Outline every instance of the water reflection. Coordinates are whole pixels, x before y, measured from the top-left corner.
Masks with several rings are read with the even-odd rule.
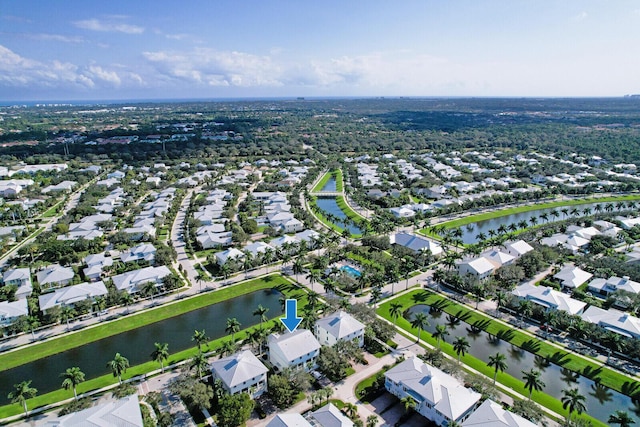
[[[475,326],[464,322],[464,318],[458,315],[450,315],[442,316],[442,311],[424,304],[418,304],[406,311],[404,316],[408,319],[413,319],[414,313],[423,312],[429,315],[429,324],[424,330],[433,334],[437,325],[445,325],[449,332],[448,341],[452,342],[459,336],[479,338],[469,340],[470,345],[468,353],[486,362],[497,352],[504,354],[507,358],[506,362],[508,366],[505,372],[518,380],[522,380],[522,371],[527,371],[533,367],[541,371],[541,379],[546,385],[543,391],[548,394],[560,398],[563,390],[569,387],[577,387],[582,395],[586,397],[585,403],[589,414],[605,423],[610,415],[621,408],[635,414],[636,422],[640,424],[640,407],[635,404],[629,396],[603,386],[596,381],[601,372],[602,368],[585,369],[584,376],[562,367],[566,360],[566,355],[558,351],[553,355],[547,358],[535,356],[530,351],[534,351],[539,347],[539,342],[531,339],[522,346],[529,350],[512,345],[508,342],[514,335],[513,330],[504,330],[493,336],[483,331],[477,331],[484,322],[478,322]],[[630,380],[622,389],[630,395],[640,392],[640,384]],[[462,321],[451,326],[450,321],[454,317]],[[437,317],[430,313],[440,313]]]

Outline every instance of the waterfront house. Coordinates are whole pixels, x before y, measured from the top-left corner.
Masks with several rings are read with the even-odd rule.
[[[257,358],[251,351],[246,350],[235,354],[212,362],[210,366],[212,374],[214,379],[220,379],[225,390],[230,394],[234,394],[246,392],[255,398],[263,393],[267,390],[267,374],[268,370]]]
[[[269,360],[277,369],[281,370],[289,367],[294,368],[309,370],[315,366],[317,358],[320,352],[320,344],[310,331],[305,329],[298,329],[294,332],[280,334],[274,333],[268,336],[268,352]]]

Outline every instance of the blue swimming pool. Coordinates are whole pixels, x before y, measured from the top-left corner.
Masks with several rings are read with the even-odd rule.
[[[341,267],[340,268],[340,269],[353,277],[357,278],[361,276],[361,272],[357,269],[353,267],[346,265]]]

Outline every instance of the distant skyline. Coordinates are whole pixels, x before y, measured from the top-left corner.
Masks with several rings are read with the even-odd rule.
[[[633,0],[539,0],[463,1],[423,0],[390,2],[385,0],[358,1],[246,0],[140,1],[6,0],[0,4],[0,102],[36,100],[40,101],[199,98],[428,96],[529,97],[614,97],[640,92],[640,2]]]

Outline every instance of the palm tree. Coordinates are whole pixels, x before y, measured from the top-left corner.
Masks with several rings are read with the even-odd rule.
[[[241,325],[241,323],[235,318],[228,318],[226,324],[226,326],[225,331],[231,334],[232,335],[231,339],[235,342],[235,333],[239,332]]]
[[[124,304],[127,308],[126,312],[129,313],[129,307],[133,302],[133,297],[129,292],[125,291],[123,291],[119,298],[120,300],[120,304]]]
[[[545,383],[540,379],[541,372],[532,368],[528,371],[522,371],[523,375],[523,379],[525,380],[525,388],[529,390],[529,400],[531,397],[533,390],[540,391],[545,387]]]
[[[304,262],[302,258],[301,257],[297,257],[294,262],[292,266],[292,270],[296,277],[296,282],[300,283],[299,282],[299,274],[302,274],[304,271]]]
[[[496,302],[497,309],[499,310],[501,306],[505,303],[507,298],[507,294],[503,291],[501,290],[497,290],[499,291],[496,291],[492,298],[492,300]]]
[[[25,325],[26,329],[30,331],[32,336],[32,340],[35,341],[35,332],[34,334],[35,329],[39,327],[40,326],[40,322],[38,318],[34,316],[28,316],[26,319]]]
[[[260,322],[260,328],[262,328],[263,321],[264,322],[268,320],[266,314],[269,310],[269,308],[264,307],[260,304],[253,312],[252,314],[255,316],[259,316]]]
[[[156,283],[152,282],[148,282],[144,283],[141,290],[142,294],[151,296],[152,305],[154,302],[154,294],[158,292],[157,291]]]
[[[61,308],[61,320],[65,322],[67,326],[66,330],[69,330],[69,321],[75,316],[76,312],[72,306],[64,305]]]
[[[262,255],[262,257],[263,263],[266,265],[267,269],[267,274],[269,271],[269,264],[273,263],[274,257],[274,250],[270,248],[266,248]]]
[[[538,218],[535,216],[534,216],[529,219],[529,224],[530,222],[531,226],[534,226],[538,224]]]
[[[613,424],[617,424],[621,427],[629,427],[633,424],[635,424],[635,421],[629,415],[626,411],[621,410],[617,410],[617,411],[610,415],[608,419],[608,423]]]
[[[235,341],[231,340],[226,340],[228,341],[223,341],[219,351],[220,352],[220,356],[224,356],[234,354],[237,348]]]
[[[74,397],[76,401],[78,400],[76,388],[78,384],[79,384],[85,380],[85,374],[81,371],[79,367],[70,367],[72,368],[67,368],[65,372],[60,375],[64,378],[62,383],[62,387],[66,390],[71,388],[73,391]]]
[[[126,371],[129,366],[129,360],[123,356],[119,353],[116,353],[114,359],[108,362],[106,366],[112,370],[113,376],[118,378],[120,384],[122,384],[122,376]]]
[[[460,363],[461,356],[465,355],[470,345],[468,341],[465,337],[460,336],[460,337],[455,338],[457,339],[453,342],[453,347],[458,356],[458,363]]]
[[[207,359],[205,355],[199,352],[200,353],[198,353],[192,357],[190,364],[190,369],[196,369],[198,374],[198,378],[202,378],[202,371],[206,369],[208,365]]]
[[[540,216],[540,218],[546,222],[548,222],[549,218],[549,214],[545,212],[543,212]]]
[[[245,280],[248,276],[248,270],[252,268],[253,264],[253,255],[251,252],[247,251],[243,251],[243,255],[242,264],[245,274]]]
[[[151,355],[152,360],[161,363],[161,372],[164,373],[164,362],[168,359],[169,355],[168,347],[168,343],[161,343],[155,342],[154,344],[155,348]]]
[[[406,396],[401,399],[401,402],[405,410],[405,414],[416,408],[416,401],[410,396]]]
[[[311,271],[307,274],[306,279],[311,283],[312,289],[313,291],[314,289],[314,283],[320,282],[321,274],[319,270],[309,270]]]
[[[366,427],[376,427],[376,426],[378,423],[378,417],[374,414],[370,415],[369,415],[366,420]]]
[[[203,351],[202,350],[201,348],[204,343],[205,345],[209,338],[207,336],[205,332],[205,329],[201,330],[203,331],[194,330],[194,334],[192,336],[192,341],[195,341],[197,345],[199,352]]]
[[[307,300],[308,304],[307,304],[311,309],[315,309],[317,307],[319,300],[319,295],[318,293],[313,291],[309,291],[307,295]]]
[[[522,220],[517,223],[519,229],[526,229],[528,226],[528,224],[526,220]]]
[[[569,209],[567,208],[562,208],[561,211],[563,215],[563,219],[565,219],[569,214]]]
[[[573,412],[580,414],[587,409],[584,403],[585,399],[586,400],[585,396],[580,394],[578,388],[569,388],[571,389],[562,390],[563,396],[561,399],[563,408],[569,410],[569,415],[568,419],[570,422]]]
[[[398,317],[402,314],[402,308],[403,308],[402,304],[401,304],[397,302],[392,302],[390,305],[389,309],[389,313],[390,315],[393,319],[394,326],[396,326],[396,322]]]
[[[28,412],[26,400],[34,397],[37,393],[37,389],[32,387],[31,386],[31,380],[27,381],[23,381],[20,383],[14,385],[14,390],[9,393],[8,397],[12,403],[20,403],[23,407],[26,416]]]
[[[506,356],[498,352],[494,355],[489,357],[489,361],[486,365],[494,368],[494,374],[493,381],[495,385],[498,372],[504,372],[507,368],[506,360]]]
[[[524,299],[523,299],[518,302],[518,306],[516,311],[521,315],[521,320],[524,324],[524,321],[525,317],[529,317],[532,313],[533,309],[531,301]]]
[[[421,332],[424,328],[424,327],[429,325],[429,323],[425,314],[426,313],[419,312],[414,315],[414,319],[412,320],[411,325],[414,328],[418,328],[418,332],[417,343],[421,342],[420,341],[420,336]]]
[[[440,349],[440,346],[441,340],[445,341],[445,338],[449,333],[446,326],[444,325],[437,325],[435,330],[432,335],[433,337],[437,339],[438,348]]]

